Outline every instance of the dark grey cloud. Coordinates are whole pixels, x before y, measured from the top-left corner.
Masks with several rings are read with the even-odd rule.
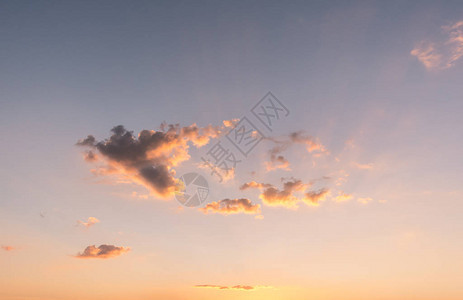
[[[119,174],[138,184],[141,184],[148,188],[157,196],[163,198],[168,198],[175,193],[178,181],[175,177],[174,167],[190,158],[188,152],[190,145],[200,147],[207,144],[210,140],[223,134],[226,127],[233,126],[236,121],[224,121],[224,126],[213,126],[199,127],[194,124],[186,127],[181,127],[177,124],[161,124],[161,130],[142,130],[137,136],[131,131],[126,130],[122,125],[115,126],[111,131],[111,136],[107,139],[98,141],[91,135],[84,139],[78,141],[77,145],[92,148],[86,154],[85,159],[90,162],[95,161],[97,157],[93,151],[97,151],[102,161],[107,164],[100,170],[96,170],[94,174]]]

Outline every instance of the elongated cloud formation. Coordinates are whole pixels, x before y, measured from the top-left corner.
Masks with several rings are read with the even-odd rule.
[[[233,126],[236,121],[224,121],[224,126],[208,126],[201,128],[194,124],[186,127],[181,127],[177,125],[161,124],[161,131],[143,130],[136,136],[121,125],[115,127],[111,130],[112,134],[110,138],[99,142],[91,135],[84,139],[77,142],[77,145],[87,147],[99,152],[105,164],[102,168],[94,171],[95,174],[104,175],[120,175],[131,182],[145,186],[157,197],[167,199],[175,193],[178,181],[175,177],[174,167],[190,158],[188,151],[190,144],[199,147],[206,145],[212,138],[216,138],[223,134],[225,128]],[[92,152],[87,152],[86,161],[94,161],[98,157]]]
[[[78,258],[96,258],[105,259],[118,256],[125,253],[130,251],[130,248],[119,247],[112,245],[107,245],[103,244],[98,247],[98,248],[93,245],[86,247],[86,248],[83,252],[76,255],[75,257]]]
[[[438,42],[423,41],[419,42],[416,46],[410,53],[414,56],[429,70],[447,69],[455,65],[455,64],[463,55],[463,21],[459,21],[449,26],[443,26],[442,29],[443,35]]]
[[[11,246],[5,245],[7,246],[1,246],[1,250],[2,249],[6,251],[11,251],[15,250],[15,248]]]
[[[210,288],[224,290],[244,290],[248,291],[253,290],[260,288],[270,288],[266,286],[258,286],[240,285],[230,286],[210,285],[206,284],[204,285],[196,285],[193,287],[200,288]]]
[[[89,217],[87,221],[87,222],[82,221],[78,220],[77,222],[82,225],[88,228],[94,225],[95,224],[100,222],[97,218],[93,217]]]
[[[260,213],[260,204],[254,204],[248,199],[243,198],[241,199],[225,199],[215,202],[209,203],[204,207],[199,209],[206,214],[210,212],[215,213],[226,214],[224,215],[242,213],[252,214],[256,214]]]
[[[265,183],[260,183],[253,181],[243,184],[240,188],[240,190],[255,189],[261,190],[259,197],[266,205],[272,206],[297,207],[298,202],[302,200],[307,204],[315,204],[324,199],[328,193],[328,189],[323,189],[316,192],[307,191],[303,197],[299,197],[295,194],[298,192],[302,192],[309,188],[311,184],[305,184],[300,179],[293,179],[283,182],[283,188],[279,189],[271,184]]]
[[[273,138],[267,138],[277,144],[272,148],[269,151],[270,160],[266,164],[266,169],[269,171],[273,170],[278,169],[290,170],[290,163],[281,153],[286,150],[292,145],[297,144],[301,144],[305,145],[307,151],[316,155],[327,154],[328,152],[324,146],[316,139],[310,136],[306,135],[302,130],[298,132],[294,132],[285,137],[279,139]]]

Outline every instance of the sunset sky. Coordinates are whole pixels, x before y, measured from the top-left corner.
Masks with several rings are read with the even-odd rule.
[[[460,1],[0,1],[0,300],[208,299],[419,300],[463,298],[463,5]],[[181,176],[192,171],[204,177],[209,187],[208,199],[198,207],[185,207],[175,199],[182,190]],[[219,141],[240,161],[220,179],[202,160]],[[245,121],[256,127],[249,136],[262,138],[245,157],[226,139]],[[280,100],[278,117],[274,114],[271,129],[251,111],[269,96]]]

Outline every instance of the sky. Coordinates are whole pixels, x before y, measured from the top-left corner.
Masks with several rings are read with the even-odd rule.
[[[463,95],[463,4],[457,1],[1,1],[0,12],[0,300],[98,299],[370,299],[393,300],[462,299],[463,274],[463,188],[462,127]],[[189,172],[207,181],[207,197],[198,205],[184,206],[181,198],[196,192],[196,185],[185,184]],[[212,164],[222,148],[226,164]],[[243,133],[250,146],[242,146]]]

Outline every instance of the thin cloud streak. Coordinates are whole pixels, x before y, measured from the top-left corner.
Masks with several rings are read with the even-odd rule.
[[[214,213],[218,213],[226,215],[233,214],[243,213],[248,214],[259,214],[261,210],[259,204],[253,204],[250,199],[242,198],[240,199],[224,199],[216,202],[208,203],[205,207],[198,209],[207,215],[210,212]]]
[[[262,288],[274,288],[271,286],[256,286],[244,285],[226,286],[216,285],[204,284],[202,285],[196,285],[193,287],[198,288],[206,288],[224,290],[236,290],[251,291]]]

